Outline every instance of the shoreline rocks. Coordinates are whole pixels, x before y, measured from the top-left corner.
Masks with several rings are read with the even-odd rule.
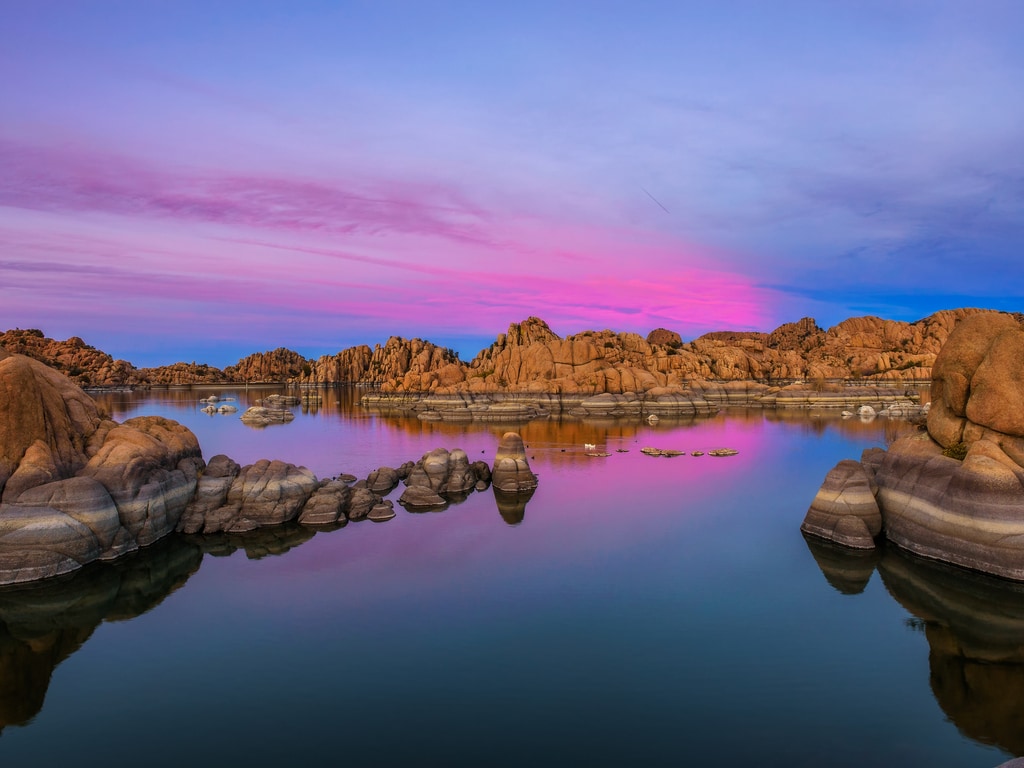
[[[136,417],[117,424],[99,411],[95,402],[63,375],[30,358],[0,351],[0,537],[0,585],[36,581],[65,574],[95,560],[111,560],[154,543],[176,531],[188,536],[239,535],[296,521],[303,526],[334,529],[362,519],[380,523],[395,517],[394,502],[384,498],[402,480],[408,487],[399,502],[411,509],[444,507],[490,485],[493,473],[485,461],[471,461],[464,450],[438,448],[398,468],[380,467],[361,481],[348,474],[319,481],[308,468],[266,458],[244,467],[223,454],[204,462],[195,434],[175,421],[155,416]],[[498,446],[495,463],[499,481],[514,494],[535,489],[537,478],[530,470],[520,437],[508,432]],[[292,399],[270,396],[266,410],[286,413]],[[219,401],[213,395],[205,400],[211,406]]]
[[[886,450],[868,449],[859,462],[843,461],[828,474],[801,527],[805,532],[849,547],[872,548],[880,534],[914,554],[1017,581],[1024,581],[1024,366],[1024,327],[1013,316],[987,312],[961,319],[935,360],[931,407],[927,414],[927,431],[897,440]]]

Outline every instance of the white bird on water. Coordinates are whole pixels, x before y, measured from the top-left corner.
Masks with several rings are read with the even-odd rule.
[[[596,444],[584,443],[584,446],[585,450],[592,450],[596,449]]]

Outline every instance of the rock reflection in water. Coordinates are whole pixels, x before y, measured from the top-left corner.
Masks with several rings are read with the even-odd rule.
[[[531,489],[518,492],[503,492],[496,487],[492,486],[496,504],[502,519],[510,526],[518,525],[524,521],[526,505],[533,495],[536,489]]]
[[[931,689],[942,709],[965,735],[980,742],[997,746],[1018,755],[1024,752],[1024,585],[970,572],[940,563],[921,559],[889,546],[879,565],[879,573],[890,594],[909,611],[922,620],[930,648]]]
[[[895,600],[920,621],[929,645],[930,681],[932,692],[943,711],[966,737],[1020,755],[1024,750],[1024,584],[1004,580],[911,555],[888,543],[882,547],[876,565],[884,586]],[[826,580],[841,591],[863,587],[871,576],[864,555],[848,550],[844,552],[808,538],[808,545]]]
[[[343,525],[312,527],[291,523],[281,525],[267,526],[240,534],[222,533],[207,535],[200,534],[189,536],[188,540],[198,546],[203,553],[216,557],[229,556],[238,551],[243,551],[248,559],[256,560],[268,556],[282,555],[311,539],[316,533],[340,529]]]
[[[829,584],[844,595],[855,595],[863,592],[880,560],[878,550],[857,550],[840,546],[828,541],[805,535],[804,538],[813,557]]]
[[[173,535],[168,539],[115,563],[95,563],[69,576],[31,585],[0,590],[0,732],[6,725],[25,725],[41,710],[54,668],[79,648],[102,622],[130,619],[149,611],[180,586],[198,569],[203,555],[199,547]]]
[[[150,611],[188,580],[199,568],[204,554],[222,558],[242,550],[249,560],[284,554],[311,539],[314,535],[343,526],[313,528],[292,523],[265,527],[241,534],[172,535],[153,545],[112,563],[93,563],[65,577],[0,589],[0,734],[7,725],[27,725],[42,708],[54,669],[83,645],[102,622],[128,620]],[[507,494],[495,491],[495,499],[502,518],[512,526],[523,521],[530,493]],[[455,503],[463,501],[469,494],[459,494],[449,500]]]

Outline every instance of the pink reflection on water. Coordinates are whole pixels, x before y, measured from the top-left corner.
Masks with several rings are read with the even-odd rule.
[[[597,568],[620,552],[642,546],[654,552],[667,530],[710,524],[724,488],[741,483],[763,456],[772,426],[762,419],[714,419],[665,428],[646,425],[587,425],[599,450],[612,453],[607,457],[586,457],[583,445],[551,439],[545,444],[527,442],[532,466],[541,481],[520,525],[510,527],[500,516],[491,491],[477,493],[441,512],[408,513],[397,504],[402,484],[389,497],[396,501],[397,518],[386,523],[355,522],[338,531],[323,532],[282,557],[270,557],[246,566],[242,584],[225,575],[209,580],[209,590],[232,589],[234,600],[243,600],[257,609],[268,600],[300,613],[317,611],[315,601],[296,601],[296,595],[322,593],[327,579],[335,602],[352,606],[370,601],[389,601],[439,590],[474,591],[478,573],[503,573],[514,580],[527,569],[534,581],[550,571],[553,589],[559,589],[559,571],[566,563],[588,563]],[[463,433],[459,445],[491,443],[484,456],[492,462],[494,437],[488,430]],[[705,456],[651,457],[639,452],[646,445],[668,449],[705,451]],[[388,431],[392,448],[419,448],[418,438],[394,427]],[[738,449],[738,456],[717,458],[706,455],[707,450],[724,447]],[[205,562],[203,568],[235,572],[231,561]],[[532,424],[535,438],[544,426]]]

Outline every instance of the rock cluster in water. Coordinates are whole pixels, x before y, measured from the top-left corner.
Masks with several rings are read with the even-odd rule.
[[[931,406],[927,418],[927,431],[897,441],[886,450],[875,448],[865,451],[860,461],[842,461],[830,472],[807,512],[802,528],[805,532],[852,548],[871,549],[880,535],[917,554],[1015,580],[1024,580],[1024,327],[1015,316],[987,312],[962,319],[935,360]]]
[[[294,521],[309,526],[337,527],[363,518],[382,522],[395,516],[392,502],[383,498],[401,480],[408,486],[399,502],[410,508],[441,506],[489,485],[493,472],[484,461],[470,462],[464,450],[437,449],[396,469],[381,466],[362,481],[349,476],[319,481],[308,469],[277,460],[262,460],[244,467],[223,454],[204,462],[195,434],[175,421],[155,416],[134,418],[118,424],[99,411],[95,402],[62,374],[33,359],[0,350],[0,585],[36,580],[64,574],[94,560],[109,560],[154,543],[175,530],[188,534],[237,534]],[[501,440],[494,468],[503,492],[525,493],[537,486],[518,436],[510,432]],[[268,403],[270,411],[288,411],[277,403]]]

